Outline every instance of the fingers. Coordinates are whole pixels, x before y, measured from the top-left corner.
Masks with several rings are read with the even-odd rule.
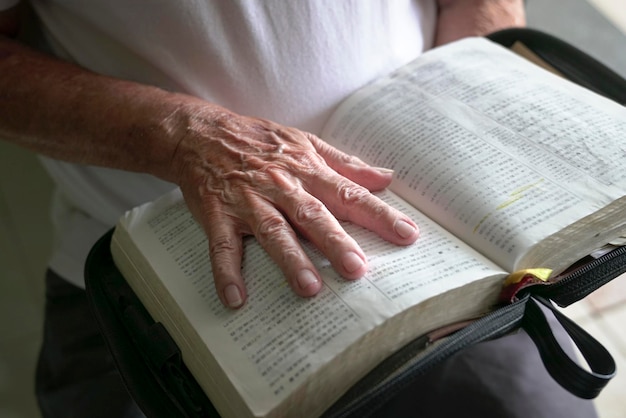
[[[309,185],[280,169],[268,169],[266,173],[279,192],[273,193],[271,201],[251,186],[238,190],[245,198],[240,201],[238,214],[226,215],[226,211],[233,211],[232,207],[228,208],[217,196],[213,196],[203,217],[210,245],[210,254],[216,290],[223,304],[231,308],[238,308],[244,305],[246,297],[245,283],[240,270],[243,252],[242,236],[252,234],[280,268],[293,291],[300,296],[309,297],[318,293],[322,286],[321,278],[303,249],[293,228],[300,232],[322,252],[341,276],[348,279],[360,279],[367,271],[367,261],[366,256],[354,239],[344,231],[336,217],[349,220],[370,229],[389,241],[403,245],[416,241],[419,231],[414,222],[373,195],[368,190],[329,170],[323,175],[316,175]]]
[[[412,243],[419,234],[415,223],[371,194],[370,190],[384,189],[392,180],[392,171],[370,167],[357,158],[351,157],[326,144],[317,137],[292,129],[277,129],[274,125],[259,121],[251,125],[243,123],[232,126],[232,117],[220,123],[207,126],[208,133],[195,141],[193,135],[185,144],[192,151],[179,153],[181,160],[178,179],[188,204],[197,219],[203,226],[209,240],[209,249],[216,290],[222,303],[227,307],[236,308],[243,306],[247,297],[241,266],[243,255],[243,235],[254,235],[272,259],[281,269],[294,292],[303,297],[316,295],[322,287],[321,278],[302,247],[294,229],[310,240],[328,259],[336,271],[345,278],[354,279],[363,276],[367,270],[366,256],[355,241],[342,228],[336,217],[352,221],[377,233],[390,242],[405,245]]]
[[[241,265],[243,253],[242,235],[238,227],[231,217],[220,211],[212,211],[201,217],[209,242],[209,252],[215,288],[223,305],[235,309],[243,306],[247,296],[243,279],[241,275]]]
[[[251,200],[252,207],[255,207],[254,216],[251,220],[251,224],[255,237],[268,254],[283,272],[293,291],[300,296],[307,297],[317,294],[322,286],[322,282],[314,266],[303,249],[298,238],[287,220],[273,205],[261,198],[256,197]]]
[[[343,277],[349,279],[361,278],[367,271],[366,256],[353,238],[346,233],[335,217],[322,202],[301,188],[295,188],[287,194],[283,194],[276,202],[289,220],[290,224],[317,247],[327,258],[331,263],[334,269]],[[275,178],[280,177],[280,173],[274,173]],[[279,184],[283,182],[278,180]]]
[[[313,296],[321,290],[322,281],[315,267],[306,254],[293,228],[297,228],[327,257],[336,271],[345,278],[354,279],[362,277],[367,271],[366,256],[352,237],[347,234],[336,219],[323,204],[300,187],[292,187],[287,193],[281,194],[282,198],[272,203],[254,193],[248,194],[246,203],[247,211],[250,215],[245,226],[233,216],[226,214],[218,198],[210,198],[204,216],[215,286],[220,299],[225,306],[236,309],[244,305],[246,298],[245,284],[240,269],[243,254],[242,239],[244,234],[252,233],[271,258],[280,268],[293,291],[300,296],[307,297]],[[285,215],[275,208],[274,204],[280,207]]]
[[[315,268],[302,248],[298,239],[292,228],[279,211],[262,198],[251,194],[249,202],[251,216],[249,227],[261,245],[283,272],[293,291],[300,296],[307,297],[317,294],[323,285]],[[211,222],[205,222],[215,287],[220,299],[225,306],[236,309],[244,305],[246,297],[245,283],[240,271],[243,253],[242,238],[242,225],[224,212],[216,209],[222,205],[216,199],[212,199],[211,208],[204,219],[211,219]]]
[[[356,157],[346,154],[331,146],[314,135],[307,134],[309,139],[317,151],[324,159],[328,165],[339,174],[361,185],[371,191],[378,191],[384,189],[392,182],[393,170],[379,167],[371,167]]]
[[[416,241],[419,235],[419,228],[412,220],[402,213],[390,206],[361,186],[341,176],[330,176],[318,176],[306,183],[306,187],[310,194],[318,197],[337,218],[349,221],[364,227],[376,233],[383,238],[393,243],[401,245],[408,245]]]
[[[409,218],[376,197],[369,192],[379,190],[388,186],[392,179],[393,171],[383,168],[370,167],[359,159],[348,155],[331,146],[313,135],[309,135],[309,139],[316,149],[324,158],[328,165],[337,172],[340,176],[318,176],[308,182],[307,189],[311,194],[320,198],[327,206],[334,215],[341,219],[348,220],[371,230],[387,240],[394,243],[404,245],[412,243],[418,238],[419,232],[418,226]]]
[[[313,193],[317,194],[328,206],[331,211],[338,217],[352,222],[367,228],[390,242],[401,245],[407,245],[415,242],[419,235],[419,228],[410,218],[387,204],[361,187],[344,179],[337,182],[329,181],[320,181],[315,183]]]

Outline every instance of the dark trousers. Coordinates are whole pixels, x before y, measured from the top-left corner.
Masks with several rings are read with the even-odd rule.
[[[385,406],[376,416],[380,418],[425,417],[449,417],[566,418],[596,418],[597,414],[593,402],[574,396],[555,382],[545,369],[535,345],[525,332],[521,331],[492,341],[480,343],[465,349],[436,367]],[[554,334],[571,357],[576,358],[571,341],[555,318],[552,324]]]
[[[523,331],[515,334],[468,348],[437,367],[382,408],[375,416],[382,417],[492,417],[497,418],[528,417],[539,418],[543,417],[594,418],[596,413],[592,402],[575,397],[557,385],[547,373],[530,338]],[[44,339],[38,366],[36,391],[43,417],[84,418],[136,418],[144,416],[128,394],[100,333],[88,305],[85,292],[52,273],[48,272],[46,279],[46,301]],[[565,340],[565,333],[556,328],[557,337]]]
[[[53,271],[48,271],[46,277],[46,301],[43,343],[37,368],[36,383],[36,394],[43,417],[48,418],[135,418],[144,416],[130,397],[123,383],[112,358],[100,334],[87,302],[85,291],[71,284],[58,276]]]

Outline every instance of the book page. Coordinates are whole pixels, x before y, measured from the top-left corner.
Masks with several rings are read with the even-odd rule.
[[[626,109],[541,69],[486,39],[472,38],[432,50],[404,68],[358,92],[341,105],[326,126],[322,137],[333,145],[375,166],[393,168],[396,172],[392,189],[444,227],[509,270],[514,269],[524,252],[534,244],[624,195],[626,188],[626,147],[620,139],[626,131]]]
[[[389,191],[380,195],[383,199],[416,217],[420,222],[422,233],[417,243],[407,247],[399,247],[384,241],[365,229],[347,223],[343,225],[367,253],[370,267],[366,277],[356,281],[346,281],[336,274],[325,257],[305,241],[305,248],[323,277],[325,285],[320,294],[310,299],[300,298],[291,291],[278,268],[253,238],[246,239],[242,273],[250,296],[244,307],[236,311],[224,308],[217,297],[212,281],[207,242],[204,233],[188,212],[178,190],[154,203],[134,210],[121,223],[152,269],[158,273],[167,292],[156,291],[155,300],[163,305],[156,314],[176,316],[163,321],[166,325],[185,323],[163,300],[168,291],[179,305],[193,330],[168,329],[180,346],[193,345],[183,335],[195,332],[210,348],[211,354],[256,413],[268,411],[284,400],[297,387],[305,384],[311,387],[306,396],[315,405],[315,397],[337,397],[340,393],[337,384],[328,385],[318,380],[311,382],[311,374],[326,366],[332,358],[391,316],[430,297],[486,277],[498,277],[468,296],[468,304],[458,300],[450,308],[437,310],[379,344],[382,353],[369,348],[354,359],[359,362],[378,361],[416,336],[447,323],[452,318],[488,309],[497,296],[505,273],[498,267],[445,231]],[[333,382],[358,379],[365,370],[362,365],[355,369],[334,367],[328,373]],[[186,358],[186,363],[203,367],[207,360],[200,353],[196,359]],[[146,280],[141,286],[155,286]],[[319,405],[327,407],[328,398]]]

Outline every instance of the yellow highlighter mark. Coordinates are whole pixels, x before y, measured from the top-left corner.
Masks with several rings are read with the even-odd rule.
[[[496,207],[496,210],[500,210],[505,208],[509,206],[519,200],[523,198],[523,195],[519,194],[521,195],[513,196],[508,200],[501,204]]]
[[[491,213],[488,213],[483,217],[475,227],[473,231],[473,233],[477,233],[476,232],[479,228],[486,220],[487,219],[491,216]]]
[[[534,188],[544,181],[544,179],[541,179],[536,182],[532,184],[521,187],[515,190],[509,194],[509,198],[505,201],[496,207],[496,211],[504,209],[516,202],[520,200],[524,197],[524,192]],[[473,233],[475,233],[480,227],[494,212],[489,212],[482,218],[474,228]]]

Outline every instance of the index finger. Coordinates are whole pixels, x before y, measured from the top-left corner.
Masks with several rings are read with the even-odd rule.
[[[336,217],[352,222],[371,230],[390,242],[401,245],[408,245],[416,241],[419,235],[419,227],[414,221],[373,194],[367,189],[340,175],[331,172],[327,175],[316,176],[314,181],[307,184],[307,190],[313,195],[320,199]]]

